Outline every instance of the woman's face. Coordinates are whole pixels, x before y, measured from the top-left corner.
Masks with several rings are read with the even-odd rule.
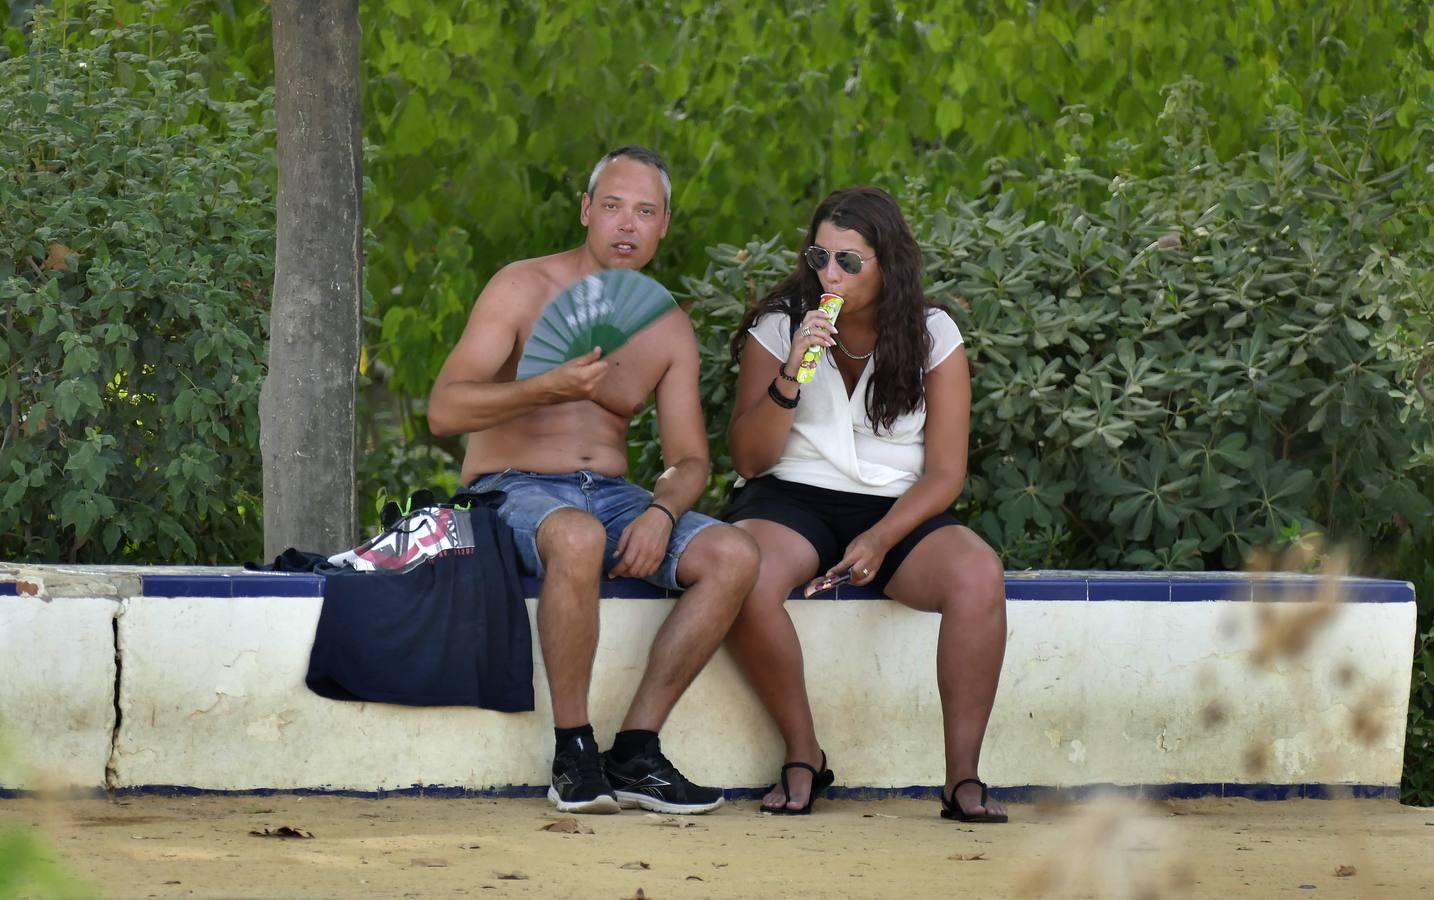
[[[841,295],[845,299],[844,312],[864,308],[875,303],[881,292],[881,276],[875,251],[858,231],[841,228],[829,220],[822,222],[817,231],[813,246],[829,252],[813,254],[809,251],[807,264],[811,265],[811,256],[825,256],[825,264],[815,270],[824,291]],[[854,275],[847,269],[859,266],[859,271]]]

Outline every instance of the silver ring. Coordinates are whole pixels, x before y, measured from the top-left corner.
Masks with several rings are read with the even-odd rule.
[[[810,327],[805,327],[802,333],[804,337],[810,337],[812,332]]]
[[[868,576],[870,572],[869,568],[863,568],[861,572],[863,577]]]

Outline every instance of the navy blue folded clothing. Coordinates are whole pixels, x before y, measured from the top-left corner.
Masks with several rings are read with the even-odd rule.
[[[324,599],[305,682],[312,691],[330,699],[380,702],[420,706],[474,706],[508,713],[533,710],[531,633],[511,532],[488,505],[474,503],[469,509],[443,508],[464,519],[461,540],[454,543],[450,533],[440,546],[425,540],[422,558],[404,559],[404,568],[359,571],[351,567],[318,567],[325,575]]]

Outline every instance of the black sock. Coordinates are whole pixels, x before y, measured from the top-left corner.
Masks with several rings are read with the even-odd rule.
[[[555,755],[562,752],[569,744],[575,741],[579,741],[579,747],[583,748],[581,741],[587,740],[586,748],[596,749],[596,743],[592,727],[590,723],[572,728],[554,728],[556,741]]]
[[[627,762],[644,750],[650,741],[656,741],[658,735],[656,731],[640,730],[621,731],[616,734],[608,755],[616,762],[621,763]]]

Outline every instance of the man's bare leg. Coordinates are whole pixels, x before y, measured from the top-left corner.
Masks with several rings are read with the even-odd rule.
[[[536,539],[545,570],[536,614],[543,659],[548,678],[555,726],[562,729],[589,724],[587,703],[599,628],[598,605],[606,532],[599,521],[585,512],[574,509],[561,509],[550,514],[540,525]]]
[[[678,699],[720,646],[757,575],[759,553],[752,539],[732,526],[720,525],[704,529],[695,536],[678,561],[678,580],[690,586],[677,601],[653,640],[644,674],[622,724],[622,730],[659,731]]]
[[[537,612],[539,637],[549,681],[557,742],[548,799],[562,812],[610,814],[620,812],[620,805],[602,771],[602,765],[588,716],[587,702],[598,635],[598,611],[601,570],[607,535],[602,525],[587,513],[572,509],[561,509],[547,516],[538,530],[537,543],[545,571]]]
[[[721,643],[756,574],[758,555],[756,545],[748,536],[728,525],[708,526],[693,539],[679,559],[678,581],[689,585],[654,638],[643,677],[612,748],[608,751],[605,771],[620,804],[664,813],[693,814],[711,811],[724,803],[722,790],[692,783],[662,754],[657,734],[676,702]]]

